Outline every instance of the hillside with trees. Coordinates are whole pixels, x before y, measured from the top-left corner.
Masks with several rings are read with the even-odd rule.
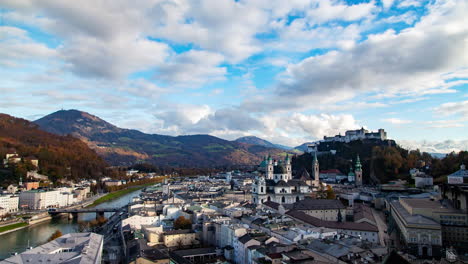
[[[4,186],[10,183],[17,183],[20,177],[25,179],[27,171],[37,169],[40,174],[47,175],[52,182],[56,182],[60,179],[77,180],[82,179],[98,179],[104,175],[113,176],[113,172],[106,169],[107,163],[83,142],[71,136],[59,136],[40,130],[37,125],[26,120],[14,117],[4,114],[0,114],[0,157],[3,159],[7,153],[15,152],[22,158],[20,162],[0,165],[0,180]],[[33,157],[39,160],[39,168],[35,168],[25,157]]]
[[[348,143],[340,142],[329,142],[318,145],[320,170],[336,169],[340,170],[343,174],[348,174],[352,165],[353,171],[357,155],[359,154],[363,170],[363,179],[365,183],[385,183],[391,180],[400,179],[410,180],[409,170],[413,168],[417,168],[436,178],[443,177],[456,171],[462,163],[468,164],[468,151],[462,151],[459,153],[451,153],[442,159],[433,157],[429,153],[421,152],[418,150],[408,150],[399,146],[392,140],[356,140]],[[309,153],[305,153],[303,155],[292,157],[293,168],[300,170],[304,166],[310,173],[313,156]],[[336,150],[336,154],[330,153],[330,150]]]

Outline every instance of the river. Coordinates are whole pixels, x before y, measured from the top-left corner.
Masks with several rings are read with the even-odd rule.
[[[90,213],[88,214],[79,214],[78,219],[69,219],[65,216],[37,224],[9,233],[0,236],[0,260],[7,258],[11,255],[12,252],[16,252],[20,253],[26,250],[28,246],[36,247],[46,242],[49,237],[57,230],[60,230],[63,234],[79,232],[78,221],[88,221],[95,218],[95,213]],[[97,205],[96,208],[121,207],[131,202],[133,197],[140,195],[141,190],[137,190],[114,200]],[[110,213],[105,216],[109,218]]]

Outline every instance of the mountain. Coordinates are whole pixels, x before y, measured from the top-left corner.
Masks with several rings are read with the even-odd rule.
[[[275,148],[287,150],[292,150],[292,148],[290,147],[278,144],[274,144],[268,141],[255,136],[244,136],[246,137],[241,137],[233,141],[235,141],[236,142],[262,146],[271,148]]]
[[[39,159],[39,173],[47,175],[54,181],[66,176],[70,179],[75,179],[92,178],[97,179],[103,175],[106,171],[107,163],[83,142],[75,138],[68,136],[61,136],[46,132],[39,129],[38,125],[23,119],[17,118],[4,114],[0,114],[0,157],[4,158],[7,153],[15,152],[21,157],[33,157]],[[32,165],[27,162],[23,162],[1,169],[0,176],[1,183],[10,182],[17,182],[20,176],[24,179],[27,170],[31,169]]]
[[[82,140],[113,165],[130,165],[137,162],[147,162],[155,165],[177,167],[212,167],[236,165],[253,165],[260,162],[264,155],[285,155],[284,150],[251,144],[224,140],[210,135],[199,135],[173,136],[143,133],[137,130],[119,128],[91,114],[76,110],[61,110],[34,121],[42,129],[55,134],[64,135],[69,134]]]
[[[294,149],[304,152],[307,152],[308,150],[308,145],[313,144],[313,142],[306,142],[298,146],[294,147]]]

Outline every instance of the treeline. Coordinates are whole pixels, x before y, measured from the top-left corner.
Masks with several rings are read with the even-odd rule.
[[[204,175],[208,175],[223,171],[221,168],[173,168],[165,166],[159,166],[147,163],[138,163],[128,167],[128,169],[137,170],[144,173],[154,173],[158,175],[176,175],[185,176]]]
[[[98,179],[104,175],[109,176],[116,176],[114,171],[110,171],[107,169],[107,163],[83,142],[70,136],[60,136],[48,133],[39,129],[36,125],[26,120],[3,114],[0,114],[0,157],[3,159],[7,153],[15,151],[19,156],[23,158],[21,162],[17,163],[12,163],[5,166],[2,162],[0,170],[0,178],[2,186],[12,183],[17,183],[20,177],[25,179],[27,170],[35,169],[31,163],[24,159],[25,157],[33,157],[39,160],[39,166],[38,171],[40,174],[47,175],[52,182],[56,182],[61,179],[75,180],[84,179]]]
[[[436,178],[442,177],[452,173],[459,169],[461,163],[468,164],[468,152],[452,153],[441,159],[436,158],[427,153],[416,150],[409,151],[397,145],[392,141],[361,141],[357,140],[348,143],[336,142],[331,145],[319,147],[319,151],[325,153],[318,156],[320,166],[320,170],[337,169],[347,175],[352,168],[353,171],[357,155],[360,156],[363,172],[363,180],[367,183],[385,183],[391,180],[401,179],[410,180],[409,169],[416,168]],[[293,167],[297,170],[303,167],[311,173],[312,156],[308,153],[292,158]],[[335,155],[328,152],[331,149],[337,150]]]

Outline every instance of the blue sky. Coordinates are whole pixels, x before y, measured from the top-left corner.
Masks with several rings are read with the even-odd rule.
[[[138,129],[145,132],[174,135],[204,133],[230,139],[248,135],[255,135],[274,142],[292,146],[364,126],[372,131],[384,127],[390,136],[409,147],[438,148],[442,151],[466,149],[468,145],[468,47],[468,4],[463,0],[429,1],[409,0],[355,1],[333,0],[251,0],[247,1],[219,0],[189,1],[185,0],[109,1],[61,1],[7,0],[0,3],[0,91],[2,95],[1,112],[32,120],[60,109],[77,109],[89,112],[121,127]]]

